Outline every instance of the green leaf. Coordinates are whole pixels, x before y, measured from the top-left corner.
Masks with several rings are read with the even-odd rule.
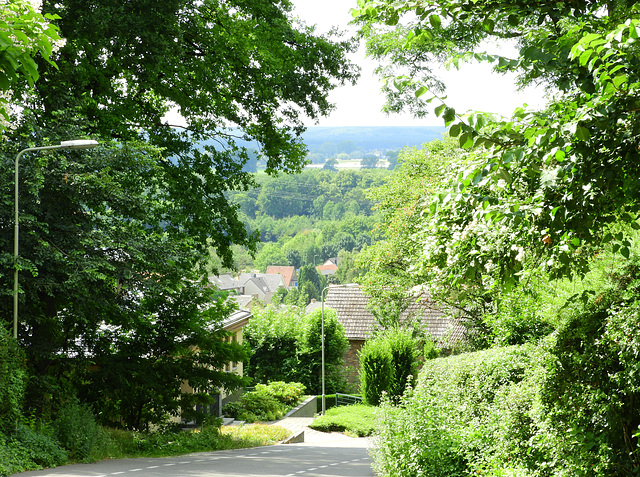
[[[449,130],[449,135],[452,137],[457,137],[460,133],[461,129],[460,124],[456,123],[451,126]]]
[[[455,111],[455,109],[447,106],[444,110],[443,117],[446,126],[447,126],[452,122],[454,121],[456,116]]]
[[[432,27],[435,28],[440,28],[441,26],[441,20],[440,16],[433,14],[429,16],[429,21]]]
[[[620,252],[624,258],[629,259],[630,255],[630,251],[628,247],[622,247],[620,250]]]
[[[581,141],[585,141],[589,140],[591,136],[588,128],[582,126],[578,126],[576,129],[576,137]]]
[[[418,97],[422,96],[423,95],[427,92],[428,92],[428,88],[424,86],[422,86],[415,91],[415,96]]]
[[[445,104],[441,104],[434,109],[434,113],[439,117],[443,112],[445,110],[446,106]]]

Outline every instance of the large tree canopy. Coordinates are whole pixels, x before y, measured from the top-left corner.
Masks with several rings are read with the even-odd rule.
[[[459,290],[489,290],[497,285],[510,287],[532,270],[545,269],[556,277],[584,271],[595,250],[612,241],[615,249],[628,256],[628,241],[614,226],[621,219],[636,226],[640,176],[637,172],[640,142],[639,53],[637,42],[640,31],[639,8],[631,1],[594,2],[590,1],[478,2],[463,0],[399,1],[361,0],[355,14],[368,43],[369,54],[386,62],[381,72],[388,77],[389,109],[410,107],[418,114],[426,114],[435,100],[435,113],[442,116],[469,156],[449,175],[448,182],[425,206],[425,222],[415,238],[422,242],[422,260],[414,269],[448,283]],[[498,72],[516,72],[520,84],[541,83],[552,93],[546,108],[539,111],[519,107],[509,119],[475,112],[461,116],[447,104],[441,92],[443,87],[430,68],[438,62],[453,65],[474,60],[491,62]],[[516,58],[484,52],[488,40],[512,41],[520,51]]]
[[[66,44],[50,54],[56,69],[41,58],[38,82],[14,82],[10,96],[14,118],[0,146],[2,165],[0,261],[4,270],[0,279],[2,317],[11,316],[12,218],[13,160],[20,149],[88,136],[101,142],[97,150],[24,154],[20,166],[20,292],[19,341],[25,346],[32,377],[28,394],[31,406],[43,411],[71,388],[101,409],[101,421],[141,428],[177,411],[182,399],[180,384],[187,379],[196,392],[183,410],[221,388],[243,384],[234,374],[217,372],[225,362],[242,360],[245,356],[241,347],[224,342],[221,321],[233,311],[211,290],[198,267],[212,249],[223,266],[232,266],[232,244],[254,248],[258,235],[246,231],[226,193],[253,185],[253,176],[242,169],[250,148],[259,147],[269,173],[300,170],[304,162],[303,115],[316,118],[332,109],[326,95],[336,84],[356,79],[355,67],[344,59],[352,44],[320,36],[292,19],[290,1],[233,1],[67,0],[43,3],[43,13],[58,26]],[[178,110],[184,124],[174,127],[163,118],[170,109]]]

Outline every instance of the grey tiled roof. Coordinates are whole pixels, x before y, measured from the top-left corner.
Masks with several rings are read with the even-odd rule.
[[[242,273],[237,281],[243,286],[251,280],[265,292],[275,292],[284,282],[282,275],[278,274],[249,273],[248,273]]]
[[[210,283],[214,284],[218,288],[221,290],[230,290],[237,289],[241,287],[241,285],[238,280],[234,279],[230,274],[224,274],[217,276],[209,276],[208,278]]]
[[[330,287],[327,291],[325,302],[325,306],[337,310],[339,321],[343,324],[347,338],[351,340],[364,340],[370,338],[376,322],[374,315],[367,308],[369,299],[359,287],[348,288]],[[401,316],[401,320],[406,320],[419,315],[426,332],[431,334],[434,339],[440,342],[441,346],[447,346],[461,340],[464,334],[464,328],[451,320],[440,311],[433,302],[427,301],[417,303],[413,302]]]

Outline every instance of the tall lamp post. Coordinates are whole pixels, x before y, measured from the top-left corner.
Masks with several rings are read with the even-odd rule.
[[[329,285],[322,290],[321,297],[321,379],[322,401],[322,415],[325,415],[326,406],[325,401],[325,343],[324,320],[324,311],[325,293],[328,289],[339,288],[350,288],[359,287],[355,282],[350,284],[339,284]]]
[[[60,149],[83,149],[92,148],[98,145],[98,142],[94,140],[72,140],[68,141],[63,141],[57,145],[27,148],[19,152],[16,157],[15,162],[14,197],[14,252],[13,261],[14,265],[13,312],[13,334],[15,339],[17,339],[18,321],[18,268],[17,264],[19,245],[18,246],[19,228],[18,186],[19,178],[19,161],[23,154],[36,151]]]

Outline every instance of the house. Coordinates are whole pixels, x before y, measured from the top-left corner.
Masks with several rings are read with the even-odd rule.
[[[222,291],[226,291],[232,294],[241,294],[242,285],[239,281],[229,274],[227,273],[220,275],[216,276],[212,275],[208,277],[209,283],[217,288]]]
[[[255,301],[258,300],[266,304],[270,303],[272,296],[279,287],[286,287],[284,277],[280,274],[243,273],[237,279],[228,274],[224,274],[217,276],[209,276],[208,279],[210,284],[222,291],[228,292],[230,296],[238,302],[240,308],[250,308]]]
[[[239,276],[238,280],[241,285],[241,294],[246,295],[250,295],[263,302],[269,304],[273,295],[279,287],[286,287],[283,275],[277,274],[244,273]]]
[[[279,274],[283,276],[284,281],[286,289],[289,290],[293,287],[297,287],[298,278],[297,273],[295,267],[291,266],[268,266],[266,270],[266,274]]]
[[[359,366],[358,353],[366,340],[372,337],[376,322],[374,315],[368,309],[369,297],[365,295],[359,287],[328,287],[324,307],[336,310],[338,319],[343,326],[350,345],[345,356],[345,362],[349,382],[355,384],[359,382],[358,374]],[[437,343],[439,347],[446,348],[463,339],[464,329],[461,325],[454,323],[448,318],[430,301],[412,302],[401,316],[400,320],[407,320],[413,317],[420,317],[426,332],[430,334]],[[311,304],[316,309],[320,303]]]
[[[223,321],[222,326],[225,331],[230,332],[230,335],[225,338],[228,342],[236,342],[241,345],[243,341],[243,330],[252,315],[250,311],[246,310],[236,310],[228,317]],[[222,389],[219,394],[215,396],[216,399],[215,403],[206,406],[200,405],[196,405],[196,411],[218,416],[222,414],[222,407],[228,400],[233,399],[233,394],[228,394]],[[243,362],[230,362],[224,365],[224,371],[238,374],[239,376],[243,376]],[[186,380],[181,385],[181,392],[186,393],[192,393],[193,389]],[[180,418],[175,417],[171,419],[176,423]],[[188,423],[183,421],[183,425],[191,425],[194,423]]]
[[[336,273],[338,269],[338,258],[331,258],[327,260],[321,265],[316,267],[316,269],[320,274],[325,276],[327,275],[331,275]]]

